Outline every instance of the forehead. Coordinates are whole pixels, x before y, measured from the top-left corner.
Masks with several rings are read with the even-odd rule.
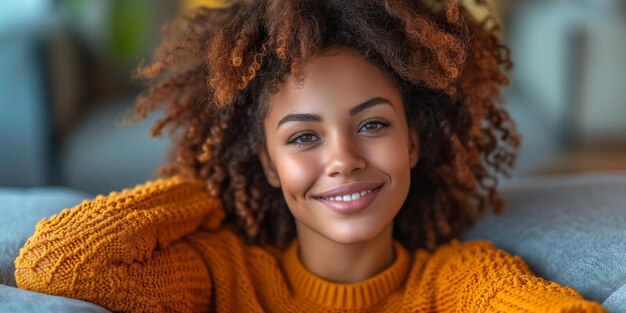
[[[400,93],[388,75],[377,66],[369,62],[356,52],[348,49],[335,48],[318,55],[305,66],[306,74],[305,80],[299,84],[293,76],[288,75],[279,87],[278,93],[271,95],[268,100],[269,108],[266,118],[277,113],[282,114],[299,111],[304,108],[320,110],[337,108],[345,106],[352,106],[377,96],[382,96],[392,101],[394,105],[400,105]]]

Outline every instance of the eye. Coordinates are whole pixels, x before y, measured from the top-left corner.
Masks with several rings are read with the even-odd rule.
[[[311,144],[317,141],[319,141],[319,137],[311,133],[301,132],[300,132],[291,137],[288,142],[290,144],[295,144],[299,146],[302,145],[306,145]]]
[[[371,119],[364,122],[358,132],[370,132],[370,133],[379,131],[384,128],[389,127],[390,123],[384,120],[380,119]]]

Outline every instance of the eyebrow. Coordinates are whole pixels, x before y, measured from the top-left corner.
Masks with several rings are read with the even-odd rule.
[[[283,124],[290,122],[298,121],[303,122],[322,122],[323,120],[321,116],[317,114],[307,113],[298,113],[296,114],[289,114],[285,116],[279,121],[277,125],[277,129]],[[388,99],[380,97],[375,97],[351,108],[349,111],[349,115],[352,116],[357,114],[367,109],[375,106],[384,104],[391,105],[391,103]]]

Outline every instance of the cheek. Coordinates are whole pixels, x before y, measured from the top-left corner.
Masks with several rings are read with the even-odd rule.
[[[409,193],[411,180],[409,150],[405,141],[402,140],[403,136],[393,136],[394,139],[380,142],[375,151],[370,151],[367,153],[371,156],[369,162],[379,170],[388,176],[390,183],[386,200],[387,206],[391,211],[387,211],[395,217],[405,201]]]
[[[387,140],[379,140],[376,145],[369,147],[367,152],[368,160],[372,165],[390,175],[396,180],[401,179],[405,176],[410,177],[410,164],[408,147],[406,143],[402,138],[404,137],[397,133],[397,135],[389,136]]]
[[[319,158],[309,154],[289,154],[285,153],[281,159],[277,162],[278,166],[277,170],[279,175],[284,196],[288,202],[296,201],[298,197],[304,196],[317,179],[321,170],[319,167]]]

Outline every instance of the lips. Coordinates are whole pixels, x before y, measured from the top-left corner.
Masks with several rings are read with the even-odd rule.
[[[383,185],[381,184],[359,183],[346,186],[336,187],[320,195],[323,197],[314,197],[319,201],[334,212],[342,215],[355,214],[364,210],[376,199]],[[338,197],[344,197],[358,193],[360,196],[356,198],[336,200],[333,198]]]
[[[338,196],[351,195],[357,193],[374,189],[382,185],[382,183],[370,182],[364,182],[360,183],[356,183],[348,185],[336,187],[314,196],[316,198],[333,198]]]

